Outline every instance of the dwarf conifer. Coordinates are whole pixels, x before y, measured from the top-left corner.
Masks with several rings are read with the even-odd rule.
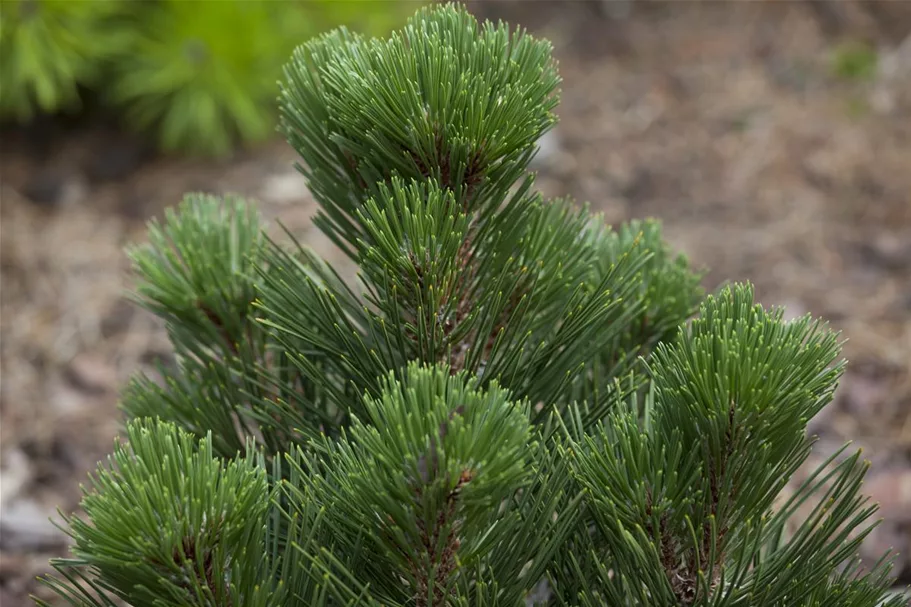
[[[560,78],[548,43],[501,23],[479,23],[460,5],[424,7],[388,39],[368,39],[341,28],[299,46],[286,68],[280,99],[283,133],[301,156],[300,167],[320,208],[316,223],[360,269],[351,285],[304,244],[269,237],[252,202],[193,193],[151,229],[149,243],[130,250],[138,276],[136,299],[164,320],[178,361],[161,383],[140,375],[124,390],[125,438],[85,489],[84,516],[69,519],[73,556],[53,562],[59,574],[45,580],[73,605],[194,606],[488,606],[555,605],[767,607],[898,607],[908,600],[887,595],[889,561],[861,569],[856,554],[875,513],[859,491],[867,464],[854,453],[832,458],[785,500],[779,497],[814,445],[806,423],[831,401],[842,370],[839,336],[811,317],[786,321],[781,310],[757,305],[751,285],[738,282],[706,296],[698,272],[668,248],[654,219],[613,226],[569,200],[542,198],[528,169],[540,137],[554,125]],[[796,521],[799,506],[810,503],[809,516]]]

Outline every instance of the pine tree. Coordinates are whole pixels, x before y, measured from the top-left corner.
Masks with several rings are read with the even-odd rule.
[[[832,458],[786,500],[778,498],[813,446],[806,423],[830,402],[843,368],[838,334],[810,316],[793,320],[755,303],[751,285],[739,282],[705,295],[699,273],[666,246],[658,221],[634,221],[615,228],[568,199],[545,200],[527,170],[541,135],[554,126],[560,81],[549,43],[499,23],[479,23],[460,5],[421,8],[403,28],[384,40],[364,38],[341,28],[298,47],[286,69],[279,101],[283,132],[296,151],[320,210],[314,221],[360,269],[358,285],[350,285],[305,245],[269,237],[254,206],[241,198],[192,194],[149,230],[149,243],[129,250],[139,279],[135,300],[164,320],[178,360],[159,383],[140,375],[123,392],[126,436],[84,489],[83,516],[67,518],[73,556],[53,561],[58,575],[44,580],[72,605],[198,606],[375,605],[795,606],[898,607],[908,599],[888,596],[889,560],[864,569],[855,556],[876,511],[859,492],[867,464],[855,453]],[[795,520],[798,506],[816,504],[808,519]]]

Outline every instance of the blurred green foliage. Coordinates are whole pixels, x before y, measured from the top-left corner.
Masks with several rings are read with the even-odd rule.
[[[0,5],[0,114],[22,120],[30,119],[37,111],[49,112],[77,107],[79,100],[78,85],[89,86],[97,84],[104,70],[105,63],[128,52],[131,46],[131,33],[115,26],[117,18],[125,8],[123,0],[1,0]]]
[[[282,68],[295,47],[318,33],[342,25],[368,35],[383,35],[403,22],[422,3],[417,0],[0,0],[0,118],[26,121],[39,112],[71,111],[80,108],[80,90],[91,90],[123,118],[126,127],[153,135],[162,149],[184,153],[220,155],[227,153],[239,142],[253,143],[269,137],[276,129],[275,100]]]
[[[878,57],[876,50],[866,45],[854,42],[839,45],[832,54],[832,71],[837,77],[847,80],[854,81],[869,80],[875,76],[878,64]]]

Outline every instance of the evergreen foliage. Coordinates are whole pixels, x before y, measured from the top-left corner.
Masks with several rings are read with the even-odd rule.
[[[38,111],[47,112],[77,107],[79,102],[78,86],[97,82],[107,61],[129,49],[129,35],[115,27],[115,21],[124,9],[123,0],[4,0],[0,5],[0,115],[27,121]]]
[[[239,142],[260,142],[274,133],[275,117],[273,103],[282,66],[299,41],[346,22],[368,33],[382,33],[401,23],[414,7],[413,0],[373,0],[368,3],[352,0],[284,0],[280,2],[261,0],[4,0],[0,5],[0,117],[24,121],[39,113],[77,110],[86,92],[93,92],[131,128],[153,135],[163,150],[216,155],[226,154]]]
[[[777,498],[813,448],[806,423],[830,402],[843,368],[838,335],[810,316],[793,321],[756,303],[751,285],[736,283],[704,297],[698,272],[666,246],[658,221],[636,221],[614,228],[565,199],[546,200],[536,190],[527,168],[538,138],[554,124],[559,81],[549,44],[501,24],[479,23],[460,5],[424,7],[386,40],[368,39],[341,28],[298,47],[286,69],[281,96],[282,125],[320,206],[319,225],[360,267],[359,283],[351,286],[305,246],[269,238],[253,206],[240,198],[192,194],[151,229],[148,244],[130,250],[139,280],[137,302],[165,320],[178,359],[161,384],[138,376],[122,396],[128,419],[125,441],[85,492],[85,519],[69,518],[74,558],[54,561],[59,574],[46,582],[72,605],[232,605],[560,605],[766,607],[900,607],[907,599],[887,596],[889,561],[862,570],[855,556],[876,511],[859,493],[866,466],[858,454],[833,457],[787,500]],[[808,520],[792,521],[800,503],[818,504]]]

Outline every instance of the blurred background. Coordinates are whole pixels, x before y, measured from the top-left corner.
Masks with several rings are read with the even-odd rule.
[[[752,280],[764,305],[787,305],[788,315],[819,314],[843,332],[849,367],[834,405],[812,424],[820,439],[815,462],[851,439],[873,463],[865,491],[881,504],[882,524],[866,544],[867,558],[896,547],[899,582],[911,583],[911,321],[911,1],[814,0],[810,1],[480,0],[466,3],[480,18],[502,18],[552,40],[564,82],[557,128],[540,143],[538,186],[549,196],[569,195],[602,211],[611,224],[646,215],[661,218],[671,243],[708,271],[705,283],[710,290],[727,280]],[[111,448],[120,423],[117,392],[131,374],[170,360],[162,326],[124,299],[130,285],[123,245],[145,239],[145,223],[190,191],[233,192],[258,200],[267,218],[280,220],[349,276],[352,270],[309,221],[316,208],[294,167],[295,154],[275,133],[276,82],[293,49],[307,38],[341,24],[368,34],[385,35],[422,4],[411,0],[0,0],[0,415],[0,604],[26,606],[28,593],[48,594],[33,582],[51,557],[66,553],[66,538],[47,519],[78,508],[80,481]]]

